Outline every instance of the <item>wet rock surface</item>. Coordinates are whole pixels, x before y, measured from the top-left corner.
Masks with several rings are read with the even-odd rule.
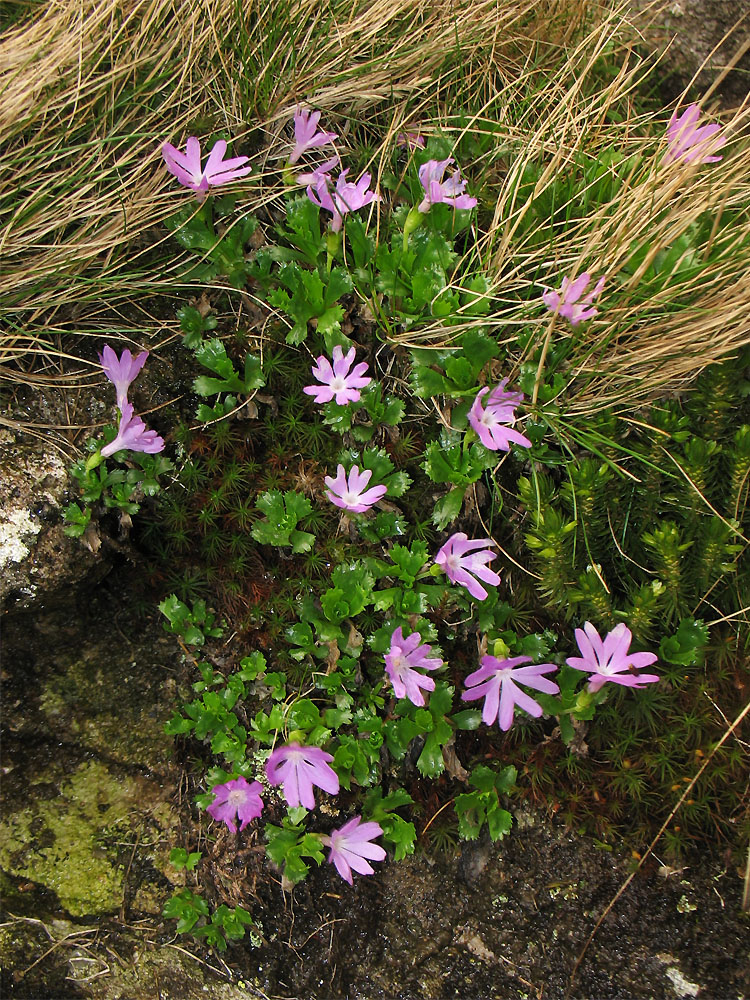
[[[190,799],[172,739],[162,732],[185,674],[180,647],[163,630],[156,614],[132,603],[134,565],[120,553],[94,554],[79,541],[62,536],[60,509],[67,484],[63,466],[32,443],[8,457],[18,443],[6,439],[3,510],[19,545],[4,572],[3,667],[4,776],[0,852],[2,995],[37,1000],[132,1000],[254,997],[364,1000],[468,998],[699,998],[725,1000],[750,995],[750,920],[738,914],[741,880],[736,869],[709,857],[695,858],[680,872],[651,861],[635,879],[596,934],[571,984],[571,973],[597,919],[627,876],[631,863],[542,818],[518,813],[512,833],[498,845],[480,840],[449,860],[420,854],[347,886],[327,863],[286,896],[255,832],[248,830],[238,840],[212,827],[200,846],[210,863],[200,885],[211,904],[244,905],[253,915],[265,940],[254,948],[247,937],[218,956],[160,917],[165,901],[187,881],[168,861],[169,851],[195,834]],[[26,513],[9,519],[10,507]]]
[[[595,936],[570,987],[573,966],[598,918],[629,872],[629,862],[554,823],[520,812],[512,833],[499,845],[479,840],[450,860],[416,856],[348,886],[327,863],[287,896],[253,832],[236,841],[223,830],[202,848],[225,861],[205,895],[245,906],[260,923],[265,943],[257,949],[244,940],[217,956],[187,937],[174,937],[174,923],[159,916],[166,900],[186,878],[168,864],[169,849],[184,842],[180,827],[190,808],[181,797],[172,741],[161,730],[170,712],[181,653],[156,619],[138,619],[128,607],[122,578],[111,577],[79,603],[76,615],[7,615],[4,631],[5,697],[5,775],[1,860],[5,914],[0,932],[4,995],[40,1000],[222,997],[345,998],[349,1000],[537,997],[610,998],[740,998],[750,992],[750,920],[739,915],[740,876],[708,857],[676,872],[652,859],[628,888]]]
[[[63,510],[67,503],[68,475],[66,459],[52,446],[28,435],[19,435],[8,429],[0,428],[0,578],[0,607],[31,607],[34,602],[48,603],[66,599],[73,588],[90,572],[106,571],[106,565],[96,559],[89,549],[63,534]]]

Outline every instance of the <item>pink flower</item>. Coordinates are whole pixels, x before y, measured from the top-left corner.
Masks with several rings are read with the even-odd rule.
[[[133,358],[129,349],[124,349],[119,359],[116,353],[110,346],[105,344],[102,352],[99,356],[104,375],[115,385],[117,397],[117,407],[122,408],[123,403],[127,401],[127,393],[130,385],[142,368],[148,356],[149,351],[143,351]]]
[[[452,582],[466,587],[470,594],[478,600],[485,600],[489,594],[476,578],[496,587],[500,582],[500,577],[486,565],[497,556],[488,549],[477,552],[483,546],[496,544],[491,538],[469,540],[465,533],[457,532],[452,535],[436,554],[435,561]]]
[[[485,698],[482,716],[484,724],[491,725],[497,717],[501,730],[508,731],[513,723],[515,705],[535,717],[540,717],[543,713],[540,705],[518,687],[518,683],[549,694],[559,693],[559,685],[541,675],[555,671],[558,667],[552,663],[534,664],[527,666],[520,665],[531,663],[531,657],[523,656],[501,660],[489,654],[482,657],[480,668],[468,676],[465,681],[467,689],[461,695],[462,700],[468,701]]]
[[[364,470],[360,473],[358,465],[353,465],[347,479],[344,465],[338,464],[336,477],[325,477],[324,482],[330,488],[325,494],[331,502],[341,508],[356,512],[363,512],[369,509],[387,493],[387,486],[381,485],[365,490],[372,476],[372,470]]]
[[[261,814],[263,807],[263,802],[260,794],[263,789],[261,783],[256,780],[250,785],[245,778],[241,776],[222,784],[217,784],[211,790],[215,797],[214,801],[207,807],[207,811],[214,820],[224,822],[232,833],[236,833],[235,815],[240,821],[240,831],[250,822]]]
[[[315,396],[315,403],[325,403],[331,401],[334,397],[337,404],[341,405],[360,400],[360,389],[368,385],[373,379],[364,376],[368,366],[365,362],[359,363],[350,371],[355,355],[355,347],[351,348],[345,356],[341,347],[337,345],[333,349],[333,366],[324,355],[317,358],[317,366],[313,366],[312,373],[321,384],[320,386],[311,385],[303,388],[304,393]]]
[[[266,774],[269,781],[274,786],[283,783],[283,794],[289,806],[296,807],[301,805],[310,810],[315,808],[313,786],[318,786],[333,796],[339,792],[339,778],[327,762],[334,760],[332,756],[316,746],[302,746],[295,741],[286,746],[278,748],[272,752],[266,764]]]
[[[298,107],[295,111],[294,116],[295,144],[289,159],[289,164],[295,164],[307,150],[325,145],[339,137],[336,133],[321,131],[316,131],[321,115],[319,111],[311,112]]]
[[[511,425],[516,422],[515,409],[524,399],[523,393],[506,390],[507,379],[503,379],[491,392],[488,387],[480,389],[468,414],[470,424],[479,437],[482,444],[488,449],[508,451],[511,443],[528,448],[532,446],[532,442],[520,432],[513,430]],[[486,393],[490,393],[483,406],[482,400]]]
[[[201,169],[201,157],[199,140],[193,136],[187,139],[186,152],[182,152],[166,141],[162,147],[162,154],[168,170],[185,186],[195,191],[200,201],[204,199],[210,186],[219,186],[248,174],[252,168],[243,166],[248,160],[247,155],[223,160],[228,144],[223,140],[218,140],[211,149],[205,168]]]
[[[383,831],[377,822],[362,822],[360,816],[356,816],[338,830],[334,830],[330,836],[322,836],[322,842],[327,846],[331,846],[327,861],[334,864],[340,876],[352,885],[352,869],[362,875],[374,874],[374,870],[366,859],[381,861],[386,857],[386,851],[381,847],[370,842],[376,837],[382,835]]]
[[[419,148],[424,148],[426,144],[425,139],[419,132],[409,131],[405,133],[398,133],[396,139],[396,145],[413,151]]]
[[[427,659],[432,647],[426,644],[421,644],[421,637],[418,632],[414,632],[404,639],[401,626],[392,633],[390,651],[385,656],[386,670],[397,698],[406,698],[417,706],[424,706],[425,700],[421,689],[432,691],[436,688],[433,679],[418,672],[416,668],[435,670],[442,666],[443,662],[440,658]]]
[[[380,196],[374,192],[368,190],[371,182],[371,175],[365,172],[356,184],[346,181],[348,168],[340,173],[333,191],[329,191],[329,183],[330,179],[327,174],[322,175],[314,190],[312,186],[307,187],[307,196],[315,204],[331,212],[333,216],[331,224],[331,231],[339,232],[343,223],[343,216],[349,212],[357,210],[368,205],[372,202],[380,200]]]
[[[591,275],[585,272],[571,282],[567,277],[563,278],[560,293],[546,288],[541,298],[549,310],[568,319],[573,326],[594,317],[598,311],[591,303],[600,296],[606,280],[604,276],[600,278],[592,291],[579,302],[581,296],[588,286],[591,279]]]
[[[330,180],[329,175],[331,171],[340,165],[340,159],[338,155],[334,155],[332,158],[317,166],[310,172],[306,173],[302,173],[296,176],[296,182],[301,185],[316,187],[323,181]]]
[[[458,209],[470,209],[476,206],[478,200],[463,193],[468,182],[461,178],[460,171],[456,169],[450,178],[444,181],[442,179],[447,167],[454,163],[453,157],[441,161],[429,160],[419,168],[419,179],[425,192],[425,197],[418,207],[418,212],[427,213],[432,205],[443,202],[449,204]]]
[[[632,673],[631,668],[642,668],[648,666],[658,660],[656,654],[647,652],[629,653],[628,649],[633,636],[624,623],[619,623],[602,641],[599,634],[590,622],[585,622],[583,630],[575,629],[575,636],[582,656],[567,658],[566,663],[574,669],[591,672],[588,688],[590,692],[597,692],[607,681],[638,689],[648,683],[656,682],[660,679],[658,675]]]
[[[134,414],[133,405],[124,400],[120,408],[121,416],[117,434],[113,441],[101,448],[101,456],[107,457],[125,449],[147,453],[158,453],[164,449],[164,440],[153,430],[147,429],[141,418]]]
[[[670,142],[665,157],[667,161],[681,160],[686,163],[696,162],[704,163],[719,162],[723,157],[711,155],[726,144],[726,137],[716,135],[720,130],[720,125],[716,124],[705,125],[699,128],[695,127],[700,115],[700,107],[696,104],[692,104],[677,118],[677,110],[673,114],[667,128],[667,137]]]

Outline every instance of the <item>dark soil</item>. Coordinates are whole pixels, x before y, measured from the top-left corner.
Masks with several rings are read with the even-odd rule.
[[[351,998],[540,998],[647,998],[699,997],[703,1000],[739,998],[750,993],[750,924],[739,912],[742,881],[738,871],[705,854],[677,871],[651,857],[604,921],[571,983],[574,966],[596,921],[627,876],[631,864],[544,817],[520,812],[511,834],[497,845],[479,840],[449,859],[420,854],[348,885],[326,864],[286,896],[253,833],[235,840],[224,830],[213,844],[202,845],[213,858],[213,891],[250,908],[267,942],[256,949],[243,940],[218,957],[186,938],[175,941],[172,922],[160,919],[160,908],[174,889],[175,873],[158,861],[179,839],[180,816],[189,815],[189,803],[179,806],[178,771],[155,735],[167,715],[179,653],[155,621],[134,618],[121,577],[111,576],[89,599],[32,614],[7,615],[4,637],[7,802],[12,817],[53,802],[69,775],[92,761],[106,767],[118,783],[138,781],[140,803],[165,802],[173,811],[171,822],[149,805],[149,824],[135,808],[130,814],[141,833],[133,840],[120,831],[119,840],[136,846],[119,853],[103,839],[103,848],[121,879],[114,897],[95,913],[67,913],[53,886],[29,876],[19,851],[4,877],[3,996],[45,1000],[139,1000],[158,996],[184,1000],[194,997]],[[37,855],[50,850],[49,831],[32,826]],[[137,738],[134,744],[113,737],[112,719]],[[133,667],[133,689],[126,694],[120,663]]]

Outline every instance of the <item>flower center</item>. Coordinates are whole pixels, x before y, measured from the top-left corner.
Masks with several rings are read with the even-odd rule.
[[[336,392],[339,392],[347,388],[345,378],[342,376],[336,376],[330,383],[330,388]]]
[[[234,789],[229,793],[228,802],[232,807],[238,807],[244,804],[246,800],[246,792],[240,789]]]
[[[347,505],[353,506],[358,504],[360,500],[360,495],[350,490],[343,494],[342,499]]]

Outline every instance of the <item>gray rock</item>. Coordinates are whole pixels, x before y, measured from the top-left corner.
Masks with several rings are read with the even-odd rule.
[[[733,107],[746,100],[750,91],[750,0],[671,0],[654,9],[651,0],[629,0],[629,14],[643,33],[647,44],[658,50],[671,43],[659,69],[665,99],[676,99],[697,73],[694,84],[699,90],[708,90],[722,77],[714,92],[725,106]],[[739,52],[740,57],[732,69],[727,69]]]
[[[71,588],[86,578],[99,561],[79,540],[67,537],[63,530],[63,511],[67,504],[66,491],[69,484],[67,464],[55,446],[33,437],[3,429],[0,433],[0,467],[4,471],[0,483],[0,610],[12,607],[28,607],[35,601],[49,602],[64,599],[71,594]]]

